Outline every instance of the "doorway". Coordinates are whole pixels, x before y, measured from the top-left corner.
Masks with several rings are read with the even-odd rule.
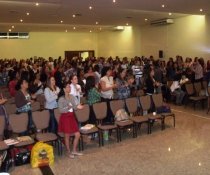
[[[65,51],[65,58],[69,59],[70,60],[75,57],[83,57],[81,58],[86,59],[88,57],[94,57],[95,55],[95,51],[93,50],[85,50],[81,51]]]

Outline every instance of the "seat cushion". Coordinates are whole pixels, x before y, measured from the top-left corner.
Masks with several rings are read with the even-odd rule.
[[[39,141],[46,142],[54,141],[57,140],[57,136],[53,133],[39,133],[36,135],[36,139]]]
[[[160,115],[149,115],[148,118],[150,120],[162,119],[163,117]]]
[[[147,122],[148,121],[148,117],[146,116],[137,116],[129,118],[134,122],[136,123],[140,123]]]
[[[98,128],[96,127],[91,128],[93,129],[85,130],[80,130],[80,133],[84,135],[86,135],[98,132]]]
[[[125,120],[127,121],[117,121],[114,123],[118,126],[123,127],[128,126],[133,124],[133,121],[129,120]]]
[[[6,145],[4,141],[0,141],[0,151],[1,151],[5,150],[9,148],[10,147]]]
[[[102,130],[107,130],[116,129],[118,127],[115,125],[98,125],[97,127]]]
[[[22,141],[17,144],[15,144],[15,147],[21,147],[34,144],[34,140],[32,139],[33,140],[26,141]]]

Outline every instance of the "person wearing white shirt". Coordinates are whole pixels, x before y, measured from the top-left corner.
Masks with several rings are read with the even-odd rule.
[[[70,83],[71,90],[70,94],[74,96],[76,99],[76,105],[80,104],[80,97],[82,93],[81,87],[78,83],[78,79],[76,75],[72,75],[70,78],[71,85]]]
[[[55,118],[54,111],[54,109],[58,108],[58,102],[57,104],[58,95],[60,91],[60,89],[55,85],[56,83],[54,77],[52,77],[48,80],[47,85],[47,86],[44,91],[44,95],[46,100],[45,107],[45,108],[49,110],[50,117],[49,130],[51,132],[56,133],[57,131],[57,122]]]

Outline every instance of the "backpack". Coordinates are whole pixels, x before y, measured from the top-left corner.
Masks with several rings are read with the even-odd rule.
[[[119,109],[116,113],[115,117],[115,121],[124,121],[129,119],[129,115],[128,114],[124,109]]]
[[[54,163],[54,160],[53,147],[47,144],[42,142],[39,142],[35,144],[31,152],[31,164],[32,168],[42,167],[44,166],[48,166]]]

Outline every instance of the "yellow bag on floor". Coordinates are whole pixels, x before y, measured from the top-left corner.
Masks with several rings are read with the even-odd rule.
[[[45,143],[41,142],[37,142],[33,147],[31,153],[31,164],[32,168],[38,168],[36,167],[46,166],[50,165],[54,163],[54,158],[53,147]]]

